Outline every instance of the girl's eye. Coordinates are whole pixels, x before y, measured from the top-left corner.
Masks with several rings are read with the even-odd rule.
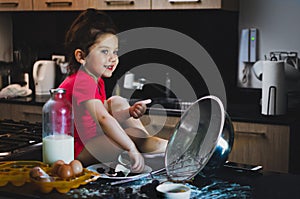
[[[118,50],[116,50],[114,51],[113,52],[114,55],[118,55]]]
[[[107,50],[101,50],[102,53],[107,55],[109,51]]]

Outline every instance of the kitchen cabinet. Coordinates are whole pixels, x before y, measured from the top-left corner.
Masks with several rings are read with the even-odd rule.
[[[163,9],[217,9],[234,10],[238,10],[239,1],[237,0],[201,0],[197,1],[193,0],[152,0],[152,9],[156,10]]]
[[[262,165],[264,170],[271,171],[283,172],[287,173],[289,168],[290,129],[288,125],[262,124],[258,123],[242,122],[233,122],[235,137],[233,147],[228,160],[230,161],[247,164],[258,165]]]
[[[90,0],[33,0],[33,10],[38,11],[60,11],[79,10],[83,10],[87,9],[90,5]]]
[[[0,0],[0,11],[28,11],[33,9],[32,0]]]
[[[94,8],[101,10],[143,10],[147,10],[151,9],[151,0],[93,0],[92,1],[91,5],[92,4]]]
[[[238,0],[201,0],[197,1],[193,0],[188,1],[188,0],[147,0],[0,0],[0,11],[65,11],[84,10],[88,8],[93,8],[101,10],[157,10],[180,9],[217,9],[234,10],[238,10]]]
[[[7,103],[0,103],[0,118],[1,120],[6,119],[11,119],[17,121],[22,121],[20,120],[27,121],[33,123],[38,122],[42,122],[42,106],[34,105],[13,104]]]

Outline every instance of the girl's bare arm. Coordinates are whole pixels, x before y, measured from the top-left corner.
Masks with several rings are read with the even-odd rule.
[[[101,101],[100,100],[92,99],[94,100],[89,100],[85,102],[85,105],[94,119],[98,121],[103,130],[105,134],[123,149],[129,152],[130,156],[134,162],[133,166],[132,164],[132,169],[137,172],[139,172],[143,170],[144,166],[144,161],[142,156],[137,149],[134,143],[129,137],[124,130],[120,125],[116,119],[111,115],[108,112]]]

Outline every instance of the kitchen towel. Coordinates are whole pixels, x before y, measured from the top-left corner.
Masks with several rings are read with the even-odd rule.
[[[12,19],[10,14],[0,13],[0,61],[7,62],[12,62],[13,60],[13,48],[12,29]]]
[[[0,98],[6,98],[23,97],[28,96],[32,94],[32,90],[25,87],[26,86],[22,87],[21,85],[17,84],[11,84],[1,90],[0,93]]]

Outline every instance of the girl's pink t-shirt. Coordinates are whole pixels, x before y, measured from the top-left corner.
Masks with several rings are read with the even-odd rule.
[[[99,78],[97,84],[92,77],[80,69],[78,72],[69,76],[61,83],[59,87],[66,89],[66,97],[72,105],[74,116],[74,145],[75,159],[80,153],[84,147],[84,143],[96,136],[102,131],[100,126],[92,117],[87,109],[83,106],[82,102],[93,99],[99,99],[104,103],[106,99],[106,95],[104,82],[102,78]]]

